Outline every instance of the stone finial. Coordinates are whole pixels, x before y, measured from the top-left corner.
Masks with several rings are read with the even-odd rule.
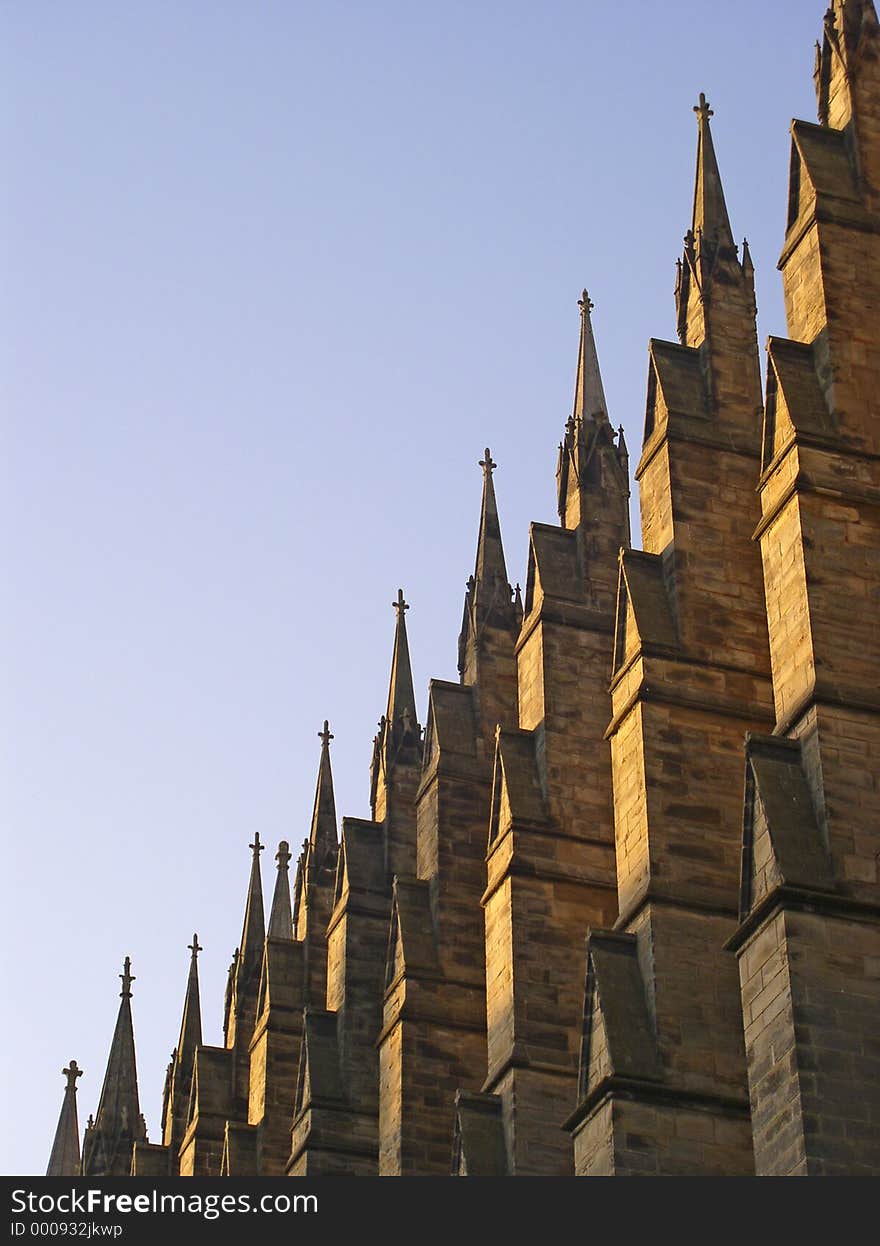
[[[255,860],[259,860],[259,854],[263,851],[265,846],[260,841],[259,833],[255,832],[254,842],[248,846],[252,850]]]
[[[398,595],[397,600],[392,603],[393,608],[397,611],[399,620],[410,607],[405,601],[402,588],[398,590]]]
[[[497,468],[497,464],[492,459],[490,451],[487,446],[484,451],[484,459],[479,461],[479,465],[483,470],[484,476],[491,477],[493,471]]]
[[[288,869],[292,855],[289,850],[289,845],[288,841],[280,841],[278,851],[275,858],[279,870]]]
[[[319,738],[321,739],[323,747],[329,747],[329,742],[335,738],[329,729],[329,721],[324,719],[323,730],[318,733]]]
[[[591,300],[585,287],[582,291],[581,297],[578,301],[578,305],[581,311],[582,318],[586,316],[593,310],[595,305]]]
[[[191,950],[192,958],[195,961],[200,951],[204,949],[199,945],[197,933],[194,933],[192,944],[188,945],[188,950]]]
[[[697,105],[693,106],[693,110],[698,118],[698,123],[708,123],[708,121],[714,114],[706,98],[705,94],[701,92],[699,96],[699,101]]]
[[[120,994],[121,998],[131,998],[132,994],[131,989],[131,983],[136,980],[135,976],[130,973],[131,964],[130,957],[126,956],[124,962],[123,973],[119,975],[123,985]]]
[[[71,1060],[68,1067],[61,1070],[67,1081],[66,1089],[76,1092],[76,1080],[81,1076],[83,1071],[77,1064],[76,1060]]]

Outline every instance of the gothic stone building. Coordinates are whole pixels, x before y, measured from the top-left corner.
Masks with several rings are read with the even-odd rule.
[[[465,598],[457,682],[431,681],[424,730],[417,720],[403,594],[398,596],[388,701],[371,754],[371,820],[336,818],[327,723],[323,728],[312,829],[296,864],[291,901],[288,844],[280,844],[268,925],[264,919],[259,836],[254,839],[241,938],[229,971],[222,1046],[203,1044],[194,937],[180,1029],[164,1086],[161,1141],[148,1142],[138,1100],[129,962],[100,1103],[79,1147],[73,1060],[48,1172],[56,1174],[208,1175],[873,1174],[880,1172],[880,356],[880,30],[873,0],[833,0],[815,60],[818,123],[793,122],[787,226],[780,262],[789,337],[769,339],[763,394],[751,255],[731,230],[704,96],[697,105],[697,182],[675,293],[677,341],[650,341],[644,442],[635,474],[641,505],[641,550],[629,542],[629,456],[607,413],[586,292],[581,301],[575,396],[557,459],[559,526],[531,525],[524,596],[508,584],[489,450],[485,452],[476,564]]]

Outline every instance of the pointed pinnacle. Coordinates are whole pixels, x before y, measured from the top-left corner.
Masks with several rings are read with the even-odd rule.
[[[255,832],[253,843],[249,845],[253,855],[245,909],[239,959],[236,971],[237,982],[250,975],[261,958],[265,934],[260,855],[264,848],[258,832]]]
[[[397,600],[392,604],[397,613],[387,713],[386,714],[387,724],[393,733],[405,707],[409,708],[412,721],[416,722],[415,700],[405,618],[405,613],[409,607],[400,588]],[[384,735],[387,740],[387,730]]]
[[[499,584],[502,592],[507,583],[507,574],[492,472],[497,467],[487,446],[484,458],[479,464],[483,470],[483,489],[474,576],[472,577],[477,600],[483,599],[483,605],[489,610],[499,595]]]
[[[69,1066],[62,1071],[67,1082],[46,1175],[52,1177],[71,1177],[77,1175],[80,1169],[80,1152],[76,1097],[76,1079],[82,1074],[75,1061],[71,1060]]]
[[[581,314],[581,321],[573,413],[566,426],[567,435],[574,431],[577,422],[598,417],[601,421],[607,418],[607,405],[602,382],[590,315],[594,306],[585,288],[578,303]]]
[[[318,863],[322,864],[326,858],[337,846],[336,810],[329,743],[334,737],[329,730],[329,723],[325,719],[323,731],[318,733],[321,743],[321,751],[313,812],[308,841],[314,849],[318,850]]]
[[[291,857],[288,841],[281,841],[276,856],[277,868],[276,885],[267,933],[269,937],[291,939],[293,935],[293,928],[288,871]]]
[[[699,238],[700,246],[705,242],[717,242],[728,247],[735,247],[713,143],[709,120],[714,114],[708,103],[705,94],[701,92],[698,104],[693,108],[698,124],[698,139],[697,162],[691,229],[688,234]],[[686,247],[692,246],[689,236],[686,236]]]
[[[198,954],[202,949],[195,932],[192,942],[188,947],[191,953],[191,959],[184,1001],[179,1038],[173,1059],[175,1063],[179,1062],[184,1068],[184,1081],[186,1082],[191,1074],[192,1064],[196,1047],[201,1044],[202,1036],[198,973]],[[190,1088],[186,1085],[182,1087],[183,1093],[188,1094]]]

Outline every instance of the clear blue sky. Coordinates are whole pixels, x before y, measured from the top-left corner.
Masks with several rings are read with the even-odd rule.
[[[308,829],[323,718],[330,718],[339,815],[368,815],[370,742],[385,701],[396,589],[404,587],[421,715],[429,676],[454,678],[462,593],[473,564],[483,446],[491,446],[511,579],[523,579],[529,520],[555,521],[555,450],[571,406],[580,287],[588,286],[611,418],[625,427],[634,462],[641,442],[648,337],[674,338],[673,268],[690,215],[696,133],[691,107],[703,89],[715,110],[714,135],[735,233],[748,236],[757,269],[760,337],[785,331],[776,263],[784,227],[790,117],[815,118],[811,44],[821,30],[822,0],[609,2],[263,3],[4,0],[2,24],[2,320],[4,659],[3,817],[6,839],[2,1172],[44,1172],[71,1056],[86,1070],[78,1091],[81,1123],[96,1106],[118,1001],[120,962],[131,954],[142,1107],[156,1141],[164,1068],[177,1035],[191,932],[200,933],[205,1042],[220,1042],[225,971],[239,937],[253,831],[270,844],[263,863],[267,891],[278,839],[297,847]]]

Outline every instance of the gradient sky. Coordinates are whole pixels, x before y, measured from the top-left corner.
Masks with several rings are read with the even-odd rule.
[[[0,6],[3,184],[0,201],[5,695],[2,792],[5,835],[2,1173],[44,1172],[71,1056],[86,1070],[79,1084],[80,1123],[96,1108],[117,1006],[122,957],[132,956],[141,1103],[156,1142],[164,1069],[177,1035],[192,931],[200,935],[204,1041],[220,1042],[225,972],[240,932],[253,831],[270,845],[262,863],[268,891],[278,839],[297,847],[308,831],[323,718],[331,720],[338,814],[368,816],[370,743],[385,704],[396,589],[404,587],[421,718],[429,676],[454,678],[464,585],[473,565],[484,445],[492,447],[510,578],[524,579],[528,521],[555,521],[555,451],[572,404],[580,288],[588,286],[610,415],[624,425],[634,464],[642,438],[648,337],[675,339],[674,263],[690,218],[696,133],[691,107],[705,90],[735,235],[748,236],[757,272],[760,341],[785,329],[776,263],[784,230],[790,117],[815,118],[811,52],[825,5],[818,0],[555,2],[264,3],[5,0]]]

